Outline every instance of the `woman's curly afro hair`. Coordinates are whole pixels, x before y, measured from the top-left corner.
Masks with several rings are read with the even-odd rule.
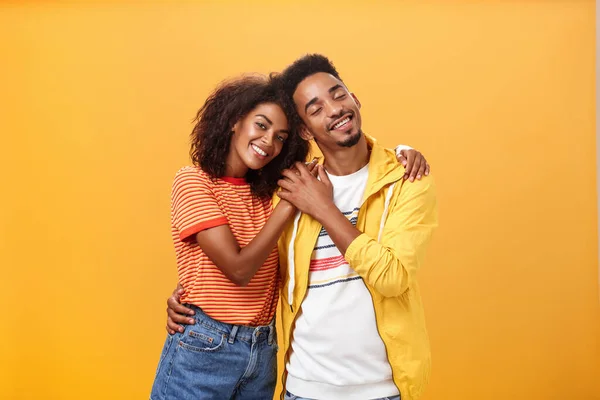
[[[280,154],[260,170],[249,170],[246,176],[246,181],[250,184],[252,192],[259,197],[271,197],[277,188],[277,182],[283,170],[290,167],[295,161],[305,161],[309,151],[309,144],[299,136],[298,124],[293,103],[285,95],[281,79],[277,74],[272,74],[268,77],[260,75],[244,76],[221,83],[209,97],[197,113],[194,127],[191,134],[191,144],[190,155],[193,163],[213,178],[223,177],[226,170],[226,162],[235,123],[246,116],[249,112],[259,105],[265,103],[273,103],[279,105],[283,110],[288,120],[290,133],[284,144]]]

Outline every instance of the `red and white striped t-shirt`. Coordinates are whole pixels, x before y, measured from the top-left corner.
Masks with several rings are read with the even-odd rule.
[[[273,211],[271,198],[260,199],[253,195],[249,184],[242,178],[223,177],[214,180],[198,167],[184,167],[176,175],[173,184],[171,202],[171,215],[172,235],[176,252],[179,281],[185,290],[185,294],[181,298],[182,303],[188,303],[198,306],[209,316],[220,321],[231,324],[257,326],[269,324],[274,317],[278,299],[278,254],[276,246],[247,286],[241,287],[231,282],[200,248],[195,239],[195,235],[200,231],[221,225],[228,224],[240,247],[246,246],[261,230]]]

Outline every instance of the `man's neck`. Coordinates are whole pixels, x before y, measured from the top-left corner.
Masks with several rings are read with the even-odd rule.
[[[368,144],[363,133],[357,144],[351,147],[338,147],[333,150],[327,149],[321,149],[325,158],[324,162],[324,166],[328,173],[337,176],[344,176],[356,172],[365,166],[369,161],[370,152],[369,151]]]

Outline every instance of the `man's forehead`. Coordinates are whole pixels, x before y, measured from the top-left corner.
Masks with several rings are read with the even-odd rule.
[[[297,95],[313,95],[317,92],[325,91],[326,92],[330,90],[333,86],[340,85],[345,87],[341,81],[334,76],[328,73],[322,72],[317,73],[309,76],[299,83],[295,93]]]

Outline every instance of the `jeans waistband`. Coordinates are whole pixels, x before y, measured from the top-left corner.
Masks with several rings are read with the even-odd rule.
[[[276,339],[275,334],[275,317],[269,325],[253,327],[249,326],[230,324],[216,320],[205,313],[197,306],[190,304],[185,304],[185,306],[194,310],[195,312],[194,318],[196,319],[196,324],[200,324],[225,334],[229,343],[234,343],[236,339],[251,343],[263,340],[267,340],[269,345],[272,345]]]

